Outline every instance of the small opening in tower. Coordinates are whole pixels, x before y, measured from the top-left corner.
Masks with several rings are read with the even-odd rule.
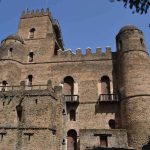
[[[142,38],[140,40],[141,46],[144,46],[144,42]]]
[[[34,38],[35,32],[35,28],[31,28],[29,32],[29,38]]]
[[[122,41],[120,40],[118,44],[118,50],[121,50],[122,48]]]
[[[13,48],[10,48],[8,51],[8,56],[11,57],[12,57],[12,54]]]
[[[20,105],[16,106],[17,116],[20,122],[22,119],[22,107],[23,106]]]
[[[29,52],[29,62],[33,62],[33,57],[34,53],[33,52]]]
[[[28,75],[28,86],[32,86],[32,84],[33,76],[32,75]]]

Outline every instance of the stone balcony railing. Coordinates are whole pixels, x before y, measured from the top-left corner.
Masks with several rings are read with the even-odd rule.
[[[80,102],[79,101],[79,95],[64,95],[65,102],[76,103]]]
[[[105,102],[119,102],[120,100],[119,95],[117,94],[100,94],[99,96],[98,103]]]

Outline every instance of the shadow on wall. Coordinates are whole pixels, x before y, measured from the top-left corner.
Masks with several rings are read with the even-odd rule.
[[[142,149],[143,150],[150,150],[150,142],[149,140],[148,144],[143,146]]]
[[[100,113],[107,113],[105,114],[110,113],[117,113],[119,109],[119,105],[117,103],[112,105],[112,104],[105,103],[101,104],[103,103],[99,104],[96,104],[95,107],[95,114]]]

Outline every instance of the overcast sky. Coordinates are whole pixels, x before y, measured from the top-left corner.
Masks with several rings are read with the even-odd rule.
[[[150,14],[144,15],[132,14],[132,11],[124,8],[122,4],[118,2],[114,3],[110,3],[109,0],[1,0],[0,7],[0,41],[9,35],[16,33],[19,21],[20,15],[21,17],[22,10],[30,9],[28,10],[39,8],[39,9],[44,8],[50,8],[54,18],[59,20],[66,49],[71,48],[74,52],[78,48],[83,48],[83,52],[87,47],[91,47],[94,53],[96,47],[102,47],[104,52],[106,46],[111,46],[113,51],[116,51],[115,37],[118,32],[120,28],[128,24],[132,24],[140,28],[144,33],[148,49],[150,49],[150,44],[149,40],[150,36],[150,30],[149,26],[150,22]]]

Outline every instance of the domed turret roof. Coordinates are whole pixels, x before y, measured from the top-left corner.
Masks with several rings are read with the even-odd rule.
[[[16,40],[22,42],[20,43],[24,43],[23,38],[22,40],[22,36],[21,38],[20,36],[16,34],[11,34],[13,35],[9,35],[5,40],[10,39]]]
[[[136,26],[132,25],[127,25],[123,27],[122,27],[119,32],[119,33],[122,32],[126,31],[127,30],[139,30]]]

